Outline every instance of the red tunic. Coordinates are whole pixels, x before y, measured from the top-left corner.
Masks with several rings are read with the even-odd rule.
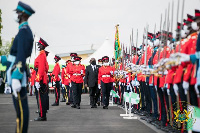
[[[112,80],[113,76],[113,74],[112,76],[110,72],[113,71],[113,67],[109,66],[102,66],[99,68],[98,79],[98,84],[100,84],[100,80],[101,81],[105,83],[109,83],[113,82],[113,78]]]
[[[52,74],[53,76],[53,80],[54,82],[59,81],[60,81],[59,75],[60,73],[60,66],[58,62],[57,62],[54,67]]]
[[[85,67],[83,65],[79,64],[80,65],[71,65],[69,69],[70,78],[71,80],[72,81],[76,83],[83,83],[83,78],[85,75]],[[81,75],[81,70],[83,72]]]
[[[62,77],[62,84],[67,85],[69,85],[70,82],[70,78],[68,77],[70,77],[67,71],[67,67],[63,67],[65,68],[62,68],[61,79]]]
[[[34,65],[35,68],[38,68],[38,70],[36,78],[36,82],[44,81],[42,82],[45,84],[47,84],[47,75],[48,69],[46,55],[44,50],[43,49],[35,60]]]
[[[138,56],[136,55],[134,55],[132,61],[133,64],[137,64],[136,63],[138,59]]]
[[[174,84],[181,83],[182,76],[184,71],[185,63],[181,63],[181,66],[180,64],[176,70],[174,78]],[[185,40],[182,40],[181,43],[181,47],[180,52],[182,53],[186,52],[184,50],[185,48],[184,47],[186,46],[184,42],[183,41]],[[179,49],[179,45],[177,45],[176,48],[176,52],[180,51],[177,49]]]
[[[190,79],[190,84],[193,85],[196,83],[196,75],[190,73],[195,73],[196,66],[190,62],[187,62],[187,64],[183,79],[183,81],[189,82]],[[197,32],[196,32],[192,34],[188,37],[188,42],[186,48],[186,54],[195,54],[196,50],[197,34]]]
[[[31,71],[31,78],[30,79],[31,85],[32,87],[35,83],[36,72],[33,68]]]

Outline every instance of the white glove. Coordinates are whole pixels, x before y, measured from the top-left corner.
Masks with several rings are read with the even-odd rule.
[[[173,85],[174,91],[176,96],[178,96],[178,85],[176,84]]]
[[[165,88],[168,88],[168,84],[165,84]]]
[[[38,91],[40,87],[40,86],[39,82],[35,82],[35,86]]]
[[[180,62],[186,62],[190,61],[190,55],[184,54],[182,57],[181,55]]]
[[[98,88],[101,89],[101,85],[99,84],[98,83]]]
[[[137,80],[136,82],[136,86],[139,86],[140,84]]]
[[[167,89],[167,94],[170,95],[170,89]]]
[[[188,89],[189,91],[189,83],[185,81],[184,80],[182,85],[185,93],[186,96],[187,94]]]
[[[116,85],[113,81],[113,86],[115,86]]]
[[[72,87],[72,84],[70,82],[69,87]]]
[[[132,86],[135,86],[135,81],[133,79],[131,82]]]
[[[166,69],[164,72],[164,75],[167,75],[168,73],[168,71]]]
[[[121,82],[119,82],[119,87],[121,84]]]
[[[199,93],[198,86],[199,85],[195,84],[195,89],[197,96],[198,97],[199,97]]]
[[[163,72],[161,71],[159,71],[158,74],[163,74]]]
[[[56,84],[53,80],[53,86]]]
[[[65,88],[65,86],[66,85],[62,84],[62,88]]]
[[[157,92],[157,86],[155,84],[155,89]]]
[[[110,74],[113,75],[113,71],[110,71]]]
[[[17,79],[12,79],[12,86],[13,94],[17,99],[18,95],[17,97],[17,92],[20,92],[21,88],[21,84],[19,80]]]
[[[81,74],[83,74],[83,70],[81,70]]]

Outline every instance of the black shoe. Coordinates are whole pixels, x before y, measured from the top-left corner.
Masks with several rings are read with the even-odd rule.
[[[70,102],[67,102],[66,105],[70,105]]]
[[[94,108],[97,108],[97,105],[94,105]]]
[[[97,105],[100,106],[100,102],[98,100]]]
[[[76,105],[72,104],[71,106],[72,108],[76,108]]]
[[[76,109],[80,109],[80,106],[78,105],[76,105]]]
[[[91,108],[96,108],[93,106],[91,106]]]
[[[35,110],[35,113],[39,113],[38,109],[36,112]]]
[[[140,118],[142,120],[146,120],[148,118],[145,116]]]
[[[58,103],[54,103],[50,106],[59,106],[59,104]]]
[[[43,117],[37,117],[39,118],[35,118],[34,121],[47,121],[47,118],[46,117],[42,118]]]
[[[108,109],[108,106],[103,106],[103,109]]]

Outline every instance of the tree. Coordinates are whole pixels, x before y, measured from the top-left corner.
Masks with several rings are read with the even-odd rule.
[[[12,38],[11,42],[8,41],[4,44],[6,45],[1,46],[0,49],[2,55],[8,55],[10,51],[10,49],[13,43],[14,38]]]
[[[1,15],[2,13],[0,8],[0,49],[2,47],[2,43],[1,34],[1,29],[3,28],[2,23]],[[0,55],[2,55],[2,52],[0,50]]]

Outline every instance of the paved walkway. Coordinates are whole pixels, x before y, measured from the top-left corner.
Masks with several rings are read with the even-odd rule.
[[[89,105],[89,94],[83,94],[82,97],[81,110],[71,108],[70,105],[66,106],[65,103],[60,103],[60,106],[55,107],[50,106],[50,110],[48,111],[47,118],[47,122],[36,122],[32,120],[39,115],[35,113],[36,109],[36,101],[35,96],[28,96],[30,113],[29,132],[32,133],[66,133],[64,132],[73,133],[134,133],[153,133],[159,131],[154,130],[138,120],[125,120],[119,115],[126,112],[116,106],[111,107],[107,110],[102,109],[102,105],[97,107],[99,108],[91,109]],[[15,120],[16,116],[12,102],[11,95],[0,94],[0,133],[13,133],[15,129]],[[50,105],[54,100],[54,95],[50,93]]]

